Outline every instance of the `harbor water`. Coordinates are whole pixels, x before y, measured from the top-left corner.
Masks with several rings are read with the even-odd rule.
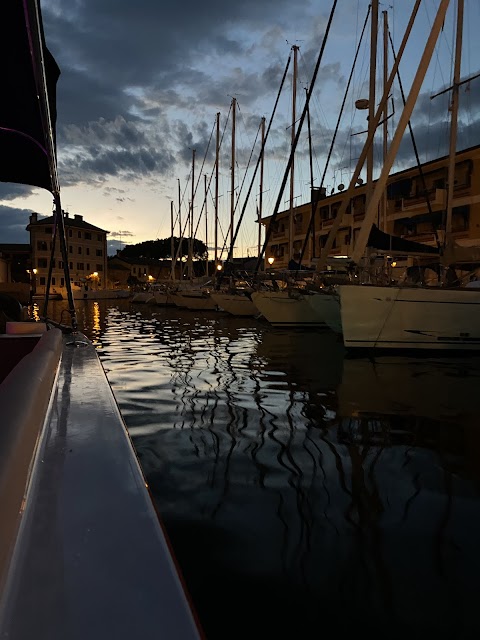
[[[96,345],[207,639],[306,638],[365,633],[376,638],[480,638],[478,599],[480,592],[480,356],[407,357],[403,356],[351,357],[333,334],[314,330],[279,329],[255,318],[235,318],[219,312],[200,312],[111,301],[79,302],[79,325]],[[59,320],[66,303],[53,302],[51,314]]]

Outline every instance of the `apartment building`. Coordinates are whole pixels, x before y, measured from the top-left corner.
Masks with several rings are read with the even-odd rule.
[[[418,167],[413,167],[391,175],[388,180],[384,205],[379,206],[377,225],[383,231],[392,235],[433,246],[443,241],[447,195],[448,155],[422,165],[420,171]],[[319,190],[313,190],[312,201],[294,208],[291,216],[289,211],[280,212],[274,221],[265,253],[266,267],[272,266],[277,269],[287,269],[290,259],[298,258],[303,249],[313,210],[315,209],[313,225],[305,247],[303,265],[313,266],[326,242],[330,229],[345,196],[341,190],[329,195]],[[455,164],[455,180],[453,196],[452,233],[457,244],[464,247],[480,247],[480,145],[457,153]],[[350,201],[334,242],[330,256],[349,256],[360,231],[366,210],[366,184],[358,184]],[[261,223],[268,228],[272,222],[272,216],[262,218]]]
[[[67,251],[71,281],[73,285],[81,286],[86,280],[94,278],[96,288],[101,289],[107,288],[107,237],[108,231],[101,229],[85,221],[82,215],[75,214],[72,218],[68,212],[63,212],[67,245]],[[32,213],[26,230],[30,232],[30,242],[32,254],[31,260],[32,268],[36,268],[35,283],[36,293],[42,296],[45,292],[53,240],[53,216],[38,219],[38,213]],[[58,237],[55,243],[51,284],[51,293],[59,293],[65,298],[66,292],[62,257]]]

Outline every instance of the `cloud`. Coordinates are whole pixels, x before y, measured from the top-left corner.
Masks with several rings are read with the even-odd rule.
[[[0,243],[20,243],[29,244],[30,240],[30,234],[25,230],[29,222],[29,217],[31,213],[31,210],[21,209],[0,205]]]

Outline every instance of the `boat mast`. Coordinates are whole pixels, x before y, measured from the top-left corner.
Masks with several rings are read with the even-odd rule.
[[[261,123],[261,143],[260,176],[260,191],[259,195],[258,218],[258,247],[257,256],[261,255],[260,254],[261,246],[261,234],[262,228],[261,221],[263,210],[263,193],[264,171],[264,158],[265,136],[265,126],[266,118],[262,116]]]
[[[455,170],[456,150],[458,126],[459,91],[463,30],[464,0],[458,0],[457,7],[456,42],[455,50],[454,73],[452,90],[451,113],[451,123],[449,149],[447,203],[444,246],[451,244],[452,223],[453,201],[455,177]]]
[[[315,214],[318,198],[314,196],[314,188],[313,165],[313,159],[312,142],[311,129],[310,110],[308,105],[307,110],[307,126],[308,134],[309,156],[310,186],[311,212],[311,226],[312,242],[310,254],[310,259],[315,258]],[[303,258],[303,250],[302,252],[300,262]],[[307,87],[305,87],[305,91],[307,94]]]
[[[194,222],[193,218],[194,206],[195,182],[195,154],[196,150],[192,148],[192,172],[191,195],[189,226],[190,230],[189,234],[188,265],[188,277],[193,280],[193,248]]]
[[[371,27],[370,54],[369,98],[368,101],[368,135],[373,137],[375,133],[374,120],[376,100],[376,68],[377,46],[378,22],[378,18],[379,0],[372,0]],[[373,141],[368,150],[367,157],[366,178],[367,182],[366,189],[366,208],[372,196],[373,190],[373,175],[374,153],[374,145]]]
[[[218,211],[219,189],[219,156],[220,134],[220,114],[221,113],[217,112],[216,117],[216,148],[215,171],[215,216],[214,239],[214,261],[215,269],[217,269],[218,263]]]
[[[231,158],[231,197],[230,208],[231,212],[230,223],[230,236],[231,254],[233,258],[234,225],[235,197],[235,137],[236,133],[235,129],[236,123],[236,98],[232,97],[232,125]]]
[[[171,279],[174,280],[175,272],[175,264],[176,260],[175,260],[174,237],[174,209],[173,200],[171,200],[170,214],[171,228],[171,246],[170,250],[171,254]]]
[[[422,0],[416,0],[408,23],[399,48],[398,54],[395,59],[381,100],[375,116],[373,129],[368,135],[348,187],[344,193],[344,197],[342,201],[336,217],[332,224],[325,244],[317,264],[317,271],[322,271],[325,267],[337,233],[342,223],[345,212],[350,201],[354,194],[355,186],[365,162],[369,145],[373,144],[373,138],[375,130],[379,123],[384,107],[386,101],[394,80],[397,74],[399,66],[401,60],[420,6]]]
[[[292,46],[293,56],[293,67],[292,90],[292,114],[291,137],[291,150],[293,151],[295,145],[296,131],[296,93],[298,69],[298,52],[299,48],[296,44]],[[294,218],[293,214],[294,192],[294,176],[295,160],[293,154],[292,159],[290,174],[289,223],[289,258],[294,259],[293,252]]]
[[[40,23],[40,15],[37,0],[33,1],[34,15],[30,16],[27,4],[24,4],[24,12],[27,28],[33,36],[31,54],[35,77],[37,81],[37,88],[39,99],[41,115],[48,150],[47,154],[51,180],[51,188],[54,200],[54,221],[55,235],[58,233],[62,258],[69,310],[73,332],[78,328],[71,284],[63,213],[61,203],[53,128],[48,96],[47,82],[45,72],[45,64]],[[47,318],[47,311],[49,291],[47,287],[44,304],[43,317]],[[30,25],[30,18],[34,21],[34,25]],[[49,268],[51,273],[52,263]]]
[[[404,132],[412,113],[434,50],[435,45],[443,24],[450,0],[441,0],[438,10],[415,76],[410,92],[399,120],[391,146],[380,176],[376,183],[372,198],[368,206],[352,256],[352,261],[358,264],[363,256],[379,202],[386,185],[390,170],[392,166],[402,139]]]
[[[306,113],[313,90],[320,66],[333,19],[335,12],[338,0],[334,0],[329,16],[326,28],[311,80],[307,95],[306,101],[301,114],[295,139],[293,148],[290,153],[288,161],[280,187],[278,196],[275,204],[273,213],[270,218],[269,224],[265,234],[265,238],[254,272],[258,272],[267,245],[271,236],[273,228],[273,224],[278,214],[279,208],[293,160],[293,156],[295,152],[306,115]]]
[[[385,88],[388,78],[388,15],[387,11],[382,11],[383,19],[383,87]],[[382,157],[384,163],[387,156],[388,150],[388,100],[384,102],[383,123],[383,152]],[[381,214],[383,231],[387,233],[387,194],[385,189],[383,194],[381,206]]]
[[[208,261],[209,263],[208,244],[208,227],[207,204],[207,197],[208,193],[207,180],[207,176],[208,175],[204,174],[204,183],[205,197],[204,201],[205,219],[205,235],[206,257],[206,266],[205,273],[208,278],[209,272],[209,266]]]
[[[176,252],[179,254],[180,260],[182,257],[182,250],[181,246],[183,235],[182,229],[181,210],[181,192],[180,179],[177,179],[178,183],[178,208],[179,230],[180,244],[179,251]]]

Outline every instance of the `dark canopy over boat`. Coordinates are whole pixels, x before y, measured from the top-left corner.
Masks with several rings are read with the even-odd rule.
[[[56,111],[56,85],[60,72],[55,60],[46,47],[41,17],[40,5],[30,0],[2,0],[1,7],[0,47],[2,100],[0,102],[0,180],[4,182],[22,183],[41,187],[52,191],[52,179],[49,166],[49,147],[46,133],[50,125],[55,133]],[[40,75],[38,62],[43,59],[48,99],[48,104],[42,105],[42,92],[43,79]],[[39,46],[37,32],[40,24],[41,47]],[[49,108],[49,125],[46,109]]]
[[[375,249],[400,253],[439,255],[439,251],[436,247],[432,247],[424,244],[412,241],[396,236],[391,235],[382,231],[373,223],[370,233],[367,246]]]

